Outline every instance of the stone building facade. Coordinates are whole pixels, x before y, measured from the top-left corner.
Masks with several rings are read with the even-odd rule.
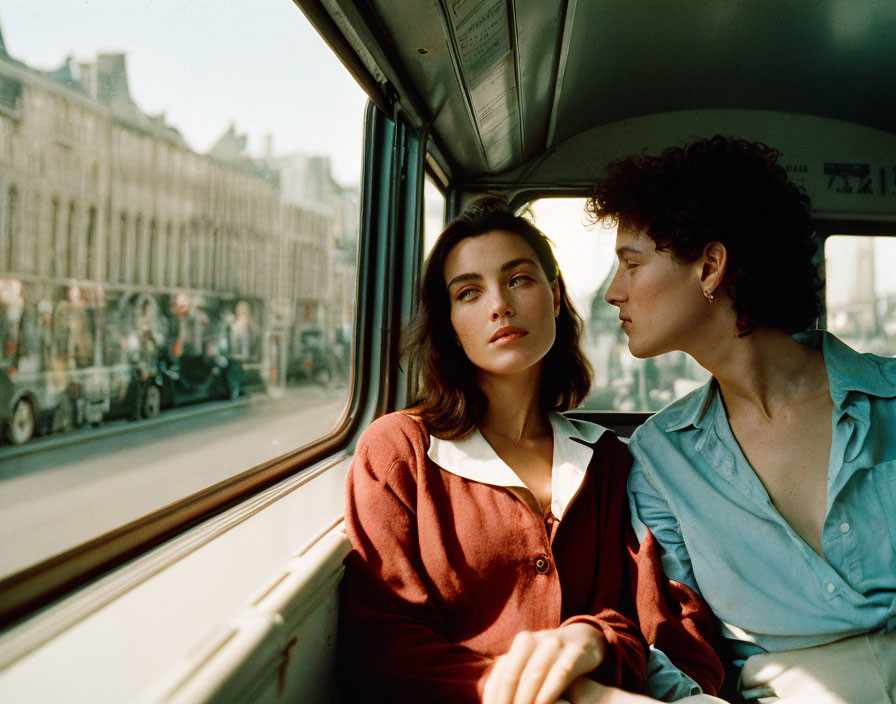
[[[146,115],[130,97],[124,55],[102,53],[93,64],[77,64],[70,60],[54,72],[37,71],[8,55],[0,38],[0,278],[38,284],[49,282],[110,292],[146,291],[258,301],[262,334],[277,338],[277,352],[257,354],[267,379],[282,379],[284,367],[305,327],[318,327],[333,341],[336,332],[351,323],[354,282],[353,263],[345,266],[345,253],[357,238],[357,211],[347,217],[346,201],[357,203],[357,194],[337,186],[324,168],[325,184],[306,184],[316,194],[305,198],[284,197],[281,168],[299,161],[255,160],[246,155],[246,140],[231,127],[207,154],[195,153],[163,115]]]

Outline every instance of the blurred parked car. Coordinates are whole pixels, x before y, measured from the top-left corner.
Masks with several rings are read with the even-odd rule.
[[[300,334],[300,346],[298,354],[290,360],[287,366],[287,380],[312,381],[319,384],[326,385],[331,381],[334,371],[333,359],[325,342],[323,331],[319,328],[314,327],[303,330]]]
[[[236,399],[240,394],[243,370],[240,362],[219,351],[211,353],[175,356],[167,352],[162,352],[153,366],[146,368],[135,367],[132,383],[133,418],[154,418],[164,408],[217,399]]]

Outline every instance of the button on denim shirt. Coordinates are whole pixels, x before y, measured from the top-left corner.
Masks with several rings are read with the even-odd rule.
[[[757,652],[801,648],[830,642],[862,632],[896,629],[896,359],[857,353],[828,332],[815,331],[794,336],[799,343],[823,350],[833,405],[833,433],[827,485],[827,511],[822,534],[823,558],[816,554],[781,517],[733,436],[715,379],[655,415],[634,433],[629,446],[635,460],[628,484],[634,528],[642,540],[646,525],[663,547],[663,566],[668,576],[699,590],[721,622],[723,635],[732,642],[735,665]]]

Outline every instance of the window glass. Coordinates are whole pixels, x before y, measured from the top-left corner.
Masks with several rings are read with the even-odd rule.
[[[431,177],[427,173],[424,184],[424,258],[428,255],[439,235],[445,227],[446,198],[436,186]]]
[[[864,236],[831,236],[825,242],[826,313],[828,329],[856,350],[888,356],[896,356],[896,238]]]
[[[594,371],[592,391],[582,408],[598,410],[633,411],[656,411],[705,383],[710,375],[684,353],[675,352],[648,359],[636,359],[629,352],[625,333],[621,329],[617,308],[607,303],[603,297],[616,270],[615,243],[615,228],[608,229],[588,224],[583,199],[561,198],[546,198],[533,202],[531,209],[536,225],[553,241],[557,258],[572,300],[585,322],[583,345]]]
[[[352,349],[364,95],[295,6],[282,0],[136,3],[125,12],[114,0],[0,2],[0,324],[0,494],[0,579],[320,437],[332,429],[346,408]]]

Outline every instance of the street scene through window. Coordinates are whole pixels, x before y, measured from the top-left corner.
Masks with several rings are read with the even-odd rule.
[[[0,1],[0,426],[0,486],[4,507],[0,521],[0,578],[37,563],[189,495],[312,442],[334,428],[346,406],[351,373],[364,95],[294,5],[277,0],[256,3],[214,2],[145,4],[125,14],[112,2],[59,3],[39,0],[28,4]]]
[[[827,328],[856,350],[886,356],[896,356],[896,239],[885,237],[836,235],[828,238],[825,244],[825,267],[827,315]]]

